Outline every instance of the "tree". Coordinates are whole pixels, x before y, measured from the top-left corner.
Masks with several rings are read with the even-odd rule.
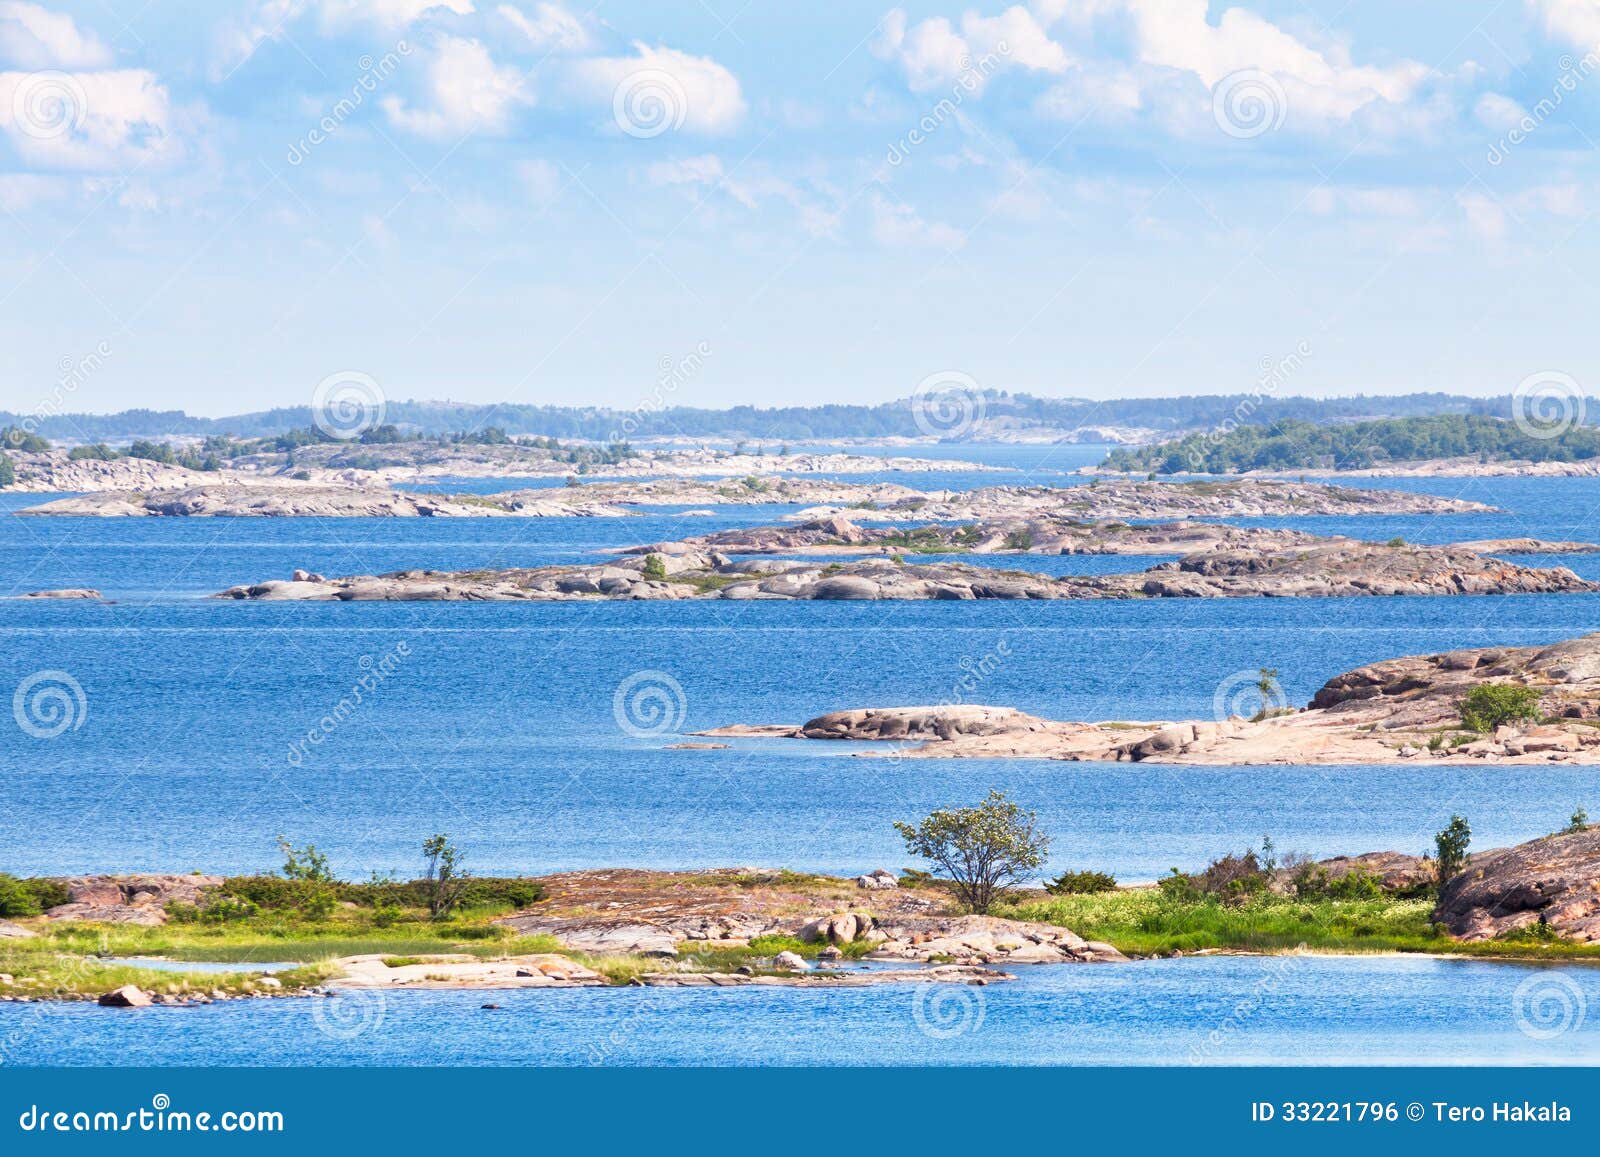
[[[1279,671],[1275,668],[1261,667],[1258,671],[1258,678],[1255,685],[1259,695],[1261,705],[1253,720],[1260,720],[1267,718],[1280,691],[1278,680]]]
[[[445,919],[461,898],[467,886],[468,873],[460,867],[463,857],[445,834],[437,834],[424,841],[423,849],[430,915],[435,919]]]
[[[331,882],[333,878],[325,856],[313,845],[309,844],[302,848],[296,849],[285,836],[280,835],[277,840],[279,850],[286,857],[282,873],[286,879],[319,882]]]
[[[1576,808],[1569,821],[1569,825],[1565,830],[1566,834],[1578,834],[1587,830],[1589,819],[1585,808],[1581,805]]]
[[[1541,716],[1539,692],[1534,688],[1516,684],[1500,684],[1486,683],[1473,686],[1461,702],[1460,712],[1463,725],[1469,730],[1480,733],[1488,733],[1505,724],[1538,720]]]
[[[954,882],[958,900],[969,912],[987,914],[999,890],[1024,878],[1025,874],[1042,866],[1049,852],[1049,839],[1037,830],[1037,813],[1026,811],[1000,791],[991,791],[979,806],[934,811],[918,825],[897,822],[894,827],[901,834],[910,853],[930,861]]]
[[[15,469],[8,455],[0,453],[0,488],[8,487],[15,484]]]
[[[1465,865],[1471,836],[1470,826],[1463,816],[1453,815],[1448,825],[1435,836],[1438,882],[1441,887],[1460,872]]]
[[[652,553],[645,556],[642,567],[642,573],[644,577],[658,581],[667,579],[667,572],[664,560],[659,554]]]

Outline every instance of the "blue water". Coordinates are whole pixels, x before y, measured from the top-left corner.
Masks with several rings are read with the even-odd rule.
[[[1600,997],[1600,971],[1415,958],[1209,957],[1112,965],[1022,966],[1016,980],[978,988],[908,985],[855,989],[593,989],[485,992],[350,993],[330,999],[238,1001],[197,1007],[109,1010],[87,1005],[0,1005],[0,1031],[9,1030],[11,1063],[22,1065],[615,1065],[975,1065],[1456,1064],[1476,1060],[1525,1065],[1600,1063],[1600,1019],[1584,1014]]]
[[[1139,881],[1272,836],[1280,848],[1321,855],[1390,848],[1419,852],[1452,812],[1470,817],[1477,848],[1516,842],[1559,828],[1577,805],[1600,809],[1600,768],[1275,767],[1227,768],[854,758],[857,746],[746,740],[719,751],[668,750],[691,730],[735,722],[797,722],[842,707],[955,701],[1000,703],[1063,719],[1210,717],[1217,692],[1275,666],[1291,702],[1303,702],[1331,675],[1382,657],[1470,646],[1537,643],[1600,630],[1600,596],[1006,603],[246,604],[204,595],[304,567],[332,574],[580,561],[604,549],[779,519],[789,507],[722,507],[710,518],[656,511],[621,519],[40,519],[0,515],[0,594],[63,586],[96,586],[112,603],[0,600],[0,698],[38,672],[64,672],[83,694],[70,699],[71,725],[52,739],[0,726],[0,869],[27,874],[122,870],[245,872],[275,867],[277,834],[321,846],[341,875],[416,871],[420,840],[444,829],[483,874],[615,865],[682,867],[755,864],[851,873],[908,864],[891,824],[1002,787],[1036,810],[1055,840],[1048,870],[1096,868]],[[872,1061],[1185,1063],[1180,1046],[1255,982],[1264,961],[1188,960],[1126,968],[1031,970],[1017,986],[988,986],[986,1027],[934,1047],[897,1011],[915,992],[509,993],[496,1020],[459,994],[413,994],[391,1003],[385,1032],[347,1047],[314,1031],[304,1002],[281,1001],[112,1015],[92,1008],[0,1005],[0,1035],[17,1015],[38,1020],[26,1063],[583,1062],[583,1050],[617,1024],[643,1023],[614,1064]],[[1365,959],[1298,963],[1305,990],[1232,1040],[1230,1060],[1593,1060],[1592,1028],[1544,1045],[1507,1026],[1506,1001],[1520,970],[1477,964]],[[1515,535],[1583,539],[1600,537],[1593,479],[1362,480],[1493,501],[1504,513],[1426,517],[1262,520],[1324,532],[1430,541]],[[1157,559],[969,559],[1074,574],[1148,566]],[[662,720],[618,710],[617,693],[640,682],[661,692]],[[1014,475],[968,474],[974,485],[1046,471],[1048,448],[1030,447]],[[1529,558],[1600,578],[1600,557]],[[347,711],[338,706],[373,669],[388,675]],[[6,494],[0,512],[40,500]],[[667,1011],[634,1017],[648,996]]]

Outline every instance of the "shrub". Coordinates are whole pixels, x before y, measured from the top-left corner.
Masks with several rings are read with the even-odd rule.
[[[647,578],[659,581],[667,578],[667,572],[664,561],[660,555],[652,553],[646,555],[643,562],[642,573]]]
[[[1032,549],[1035,540],[1031,531],[1025,528],[1009,531],[1005,537],[1004,544],[1004,549],[1024,552]]]
[[[1485,684],[1474,686],[1459,704],[1463,726],[1474,732],[1487,733],[1502,725],[1540,719],[1540,695],[1536,689],[1516,684]]]
[[[0,917],[22,917],[38,915],[42,910],[35,894],[25,882],[7,874],[0,874]]]
[[[1269,875],[1252,849],[1240,855],[1228,853],[1214,860],[1194,878],[1195,887],[1204,895],[1216,896],[1226,903],[1237,903],[1265,891],[1269,882]]]
[[[1585,808],[1580,805],[1575,810],[1569,820],[1569,824],[1564,830],[1565,834],[1577,834],[1587,830],[1589,819]]]
[[[1111,891],[1116,888],[1117,882],[1111,874],[1089,870],[1064,872],[1043,886],[1050,894],[1065,895],[1088,894]]]
[[[0,453],[0,488],[8,487],[15,484],[15,469],[8,455]]]
[[[92,460],[111,461],[120,457],[119,453],[104,443],[96,443],[73,447],[68,454],[69,461]]]

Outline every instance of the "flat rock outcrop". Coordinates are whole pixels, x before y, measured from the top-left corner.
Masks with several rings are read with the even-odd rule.
[[[1600,825],[1591,825],[1584,831],[1558,834],[1473,856],[1464,870],[1443,887],[1433,917],[1453,935],[1466,940],[1488,940],[1540,924],[1564,939],[1587,943],[1600,941]]]
[[[967,915],[936,917],[902,917],[877,921],[869,935],[883,938],[868,956],[875,959],[1015,964],[1123,962],[1128,958],[1110,944],[1088,941],[1062,927],[986,916]]]
[[[697,732],[704,736],[901,742],[887,753],[897,758],[963,758],[1006,757],[1206,764],[1326,764],[1415,762],[1428,763],[1600,763],[1600,633],[1541,647],[1496,647],[1399,658],[1365,666],[1329,679],[1304,710],[1284,709],[1264,717],[1179,721],[1068,722],[1044,719],[1008,707],[972,705],[870,708],[831,712],[799,725],[734,725]],[[1461,703],[1474,686],[1509,683],[1535,690],[1537,719],[1502,725],[1482,736],[1466,732]]]
[[[103,597],[100,591],[89,588],[68,588],[25,592],[15,597],[27,599],[80,600],[97,600]]]
[[[333,963],[338,972],[331,985],[356,988],[457,989],[563,988],[604,986],[607,982],[604,976],[560,954],[532,954],[489,960],[463,954],[439,954],[412,960],[370,954],[340,958]]]

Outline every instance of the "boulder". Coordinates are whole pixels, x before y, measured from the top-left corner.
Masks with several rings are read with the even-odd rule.
[[[774,968],[781,971],[796,972],[803,972],[810,971],[810,965],[802,958],[792,951],[784,951],[779,953],[774,957],[773,964]]]
[[[964,963],[1045,963],[1125,961],[1126,957],[1111,945],[1087,941],[1067,929],[1056,926],[981,916],[957,916],[953,917],[879,917],[875,932],[885,938],[871,954],[872,958],[927,961],[938,959]]]
[[[874,600],[879,598],[882,592],[880,584],[868,578],[850,575],[837,575],[820,580],[810,587],[810,597],[817,600]]]
[[[151,998],[137,986],[129,984],[101,995],[97,1002],[100,1006],[122,1008],[138,1008],[147,1007],[152,1004]]]
[[[1600,941],[1600,826],[1592,825],[1581,832],[1555,834],[1510,848],[1490,851],[1472,857],[1465,869],[1443,887],[1432,918],[1459,939],[1488,940],[1539,923],[1563,938],[1584,943]]]
[[[32,937],[36,934],[26,928],[9,921],[0,919],[0,939],[16,939]]]

